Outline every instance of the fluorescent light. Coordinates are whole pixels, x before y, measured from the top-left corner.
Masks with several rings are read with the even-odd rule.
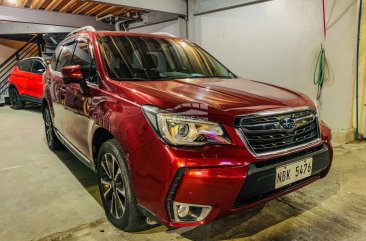
[[[17,3],[17,0],[8,0],[8,3],[14,5]]]

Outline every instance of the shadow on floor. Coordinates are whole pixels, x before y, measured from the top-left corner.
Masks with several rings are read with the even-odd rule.
[[[42,113],[41,106],[41,104],[30,103],[26,103],[23,109],[22,110],[22,111],[26,111],[35,112]],[[11,105],[10,108],[15,110]]]
[[[229,216],[215,221],[206,225],[199,226],[191,230],[181,232],[179,229],[174,231],[178,233],[185,238],[194,241],[198,241],[225,240],[251,237],[262,231],[275,226],[280,223],[295,217],[303,213],[316,207],[321,203],[333,196],[337,194],[340,188],[339,175],[334,172],[325,179],[316,182],[304,188],[272,201],[266,204],[264,208],[255,209]]]
[[[98,181],[96,173],[83,164],[82,162],[69,151],[65,149],[65,150],[54,151],[54,152],[58,157],[71,172],[95,200],[102,206],[102,202],[101,201],[99,192]]]

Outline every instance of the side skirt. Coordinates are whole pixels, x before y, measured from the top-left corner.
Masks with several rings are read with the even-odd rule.
[[[70,151],[82,162],[88,167],[94,171],[95,172],[97,171],[93,162],[93,161],[90,160],[84,155],[75,147],[61,134],[58,130],[54,129],[56,135],[59,139],[67,148]]]
[[[28,102],[30,102],[40,104],[42,103],[42,99],[30,96],[24,95],[20,95],[20,97],[21,101]]]

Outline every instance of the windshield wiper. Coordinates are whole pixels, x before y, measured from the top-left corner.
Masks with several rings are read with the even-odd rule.
[[[185,78],[214,78],[227,79],[231,79],[234,77],[228,76],[189,76]]]

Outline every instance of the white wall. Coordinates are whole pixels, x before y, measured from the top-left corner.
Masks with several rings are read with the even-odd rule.
[[[194,17],[195,41],[211,53],[235,73],[243,77],[258,80],[283,86],[304,92],[312,97],[316,97],[316,88],[313,84],[313,75],[315,63],[319,52],[322,39],[322,9],[321,0],[275,0]],[[352,128],[352,108],[354,92],[354,62],[356,47],[357,15],[357,0],[326,0],[326,6],[329,31],[326,43],[326,52],[334,77],[324,88],[323,97],[323,119],[335,130]],[[333,7],[332,16],[330,14]]]
[[[130,32],[143,33],[147,33],[164,32],[172,34],[176,36],[180,37],[181,33],[178,20],[172,20],[174,21],[170,21],[152,25],[131,29]]]

